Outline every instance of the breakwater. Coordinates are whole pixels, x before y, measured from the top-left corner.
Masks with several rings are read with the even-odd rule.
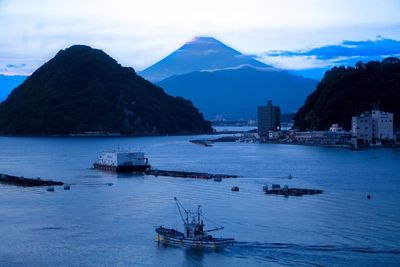
[[[20,186],[28,187],[43,186],[50,186],[63,185],[63,182],[57,181],[48,180],[44,180],[40,178],[26,178],[21,176],[21,177],[10,175],[4,174],[0,174],[0,183],[5,184]]]
[[[149,170],[145,172],[147,175],[160,176],[167,176],[171,177],[188,178],[205,179],[226,178],[236,178],[240,177],[236,175],[220,174],[215,174],[196,172],[177,171],[167,170]]]
[[[267,194],[277,195],[290,196],[298,196],[309,195],[322,194],[323,192],[323,190],[315,189],[310,189],[292,188],[275,188],[268,190],[269,189],[264,189],[264,192]]]

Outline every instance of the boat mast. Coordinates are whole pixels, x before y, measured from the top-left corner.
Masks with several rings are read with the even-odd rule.
[[[201,205],[198,205],[197,215],[198,219],[197,217],[197,223],[201,224],[200,223],[200,221],[201,217],[200,219],[201,215]],[[201,223],[202,225],[202,222]]]
[[[179,213],[184,224],[188,224],[189,223],[189,219],[188,217],[189,213],[188,209],[187,211],[175,196],[174,199],[178,208]],[[182,209],[184,211],[186,215],[186,220],[182,213]]]

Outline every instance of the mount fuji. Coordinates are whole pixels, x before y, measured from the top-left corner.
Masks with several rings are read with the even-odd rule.
[[[315,88],[317,81],[292,74],[287,71],[267,65],[250,56],[242,54],[238,51],[211,37],[196,37],[160,61],[141,72],[140,75],[156,83],[169,94],[183,97],[192,101],[208,119],[222,118],[230,120],[245,119],[255,119],[257,106],[264,105],[270,99],[277,105],[281,107],[283,113],[296,112],[302,105],[307,97]]]
[[[163,59],[139,73],[143,77],[151,81],[156,82],[174,75],[186,74],[194,71],[207,70],[214,70],[237,67],[243,65],[251,65],[251,66],[264,68],[269,66],[249,56],[243,54],[212,37],[196,37],[178,49]]]

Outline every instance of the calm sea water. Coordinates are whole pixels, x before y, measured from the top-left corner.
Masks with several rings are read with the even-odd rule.
[[[400,266],[400,150],[374,149],[359,151],[349,151],[340,149],[287,145],[231,143],[219,143],[209,148],[191,144],[187,140],[203,136],[174,136],[168,137],[113,138],[0,138],[0,172],[31,177],[39,177],[71,183],[71,192],[56,188],[55,192],[48,192],[43,188],[28,188],[0,185],[0,266],[322,266]],[[226,229],[216,235],[236,238],[238,244],[222,251],[206,251],[157,245],[154,225],[181,227],[179,216],[173,199],[176,195],[185,207],[195,209],[198,203],[202,205],[208,227],[223,225]],[[102,150],[119,148],[145,151],[154,167],[165,169],[237,174],[242,178],[223,180],[220,184],[213,181],[163,177],[123,176],[91,170],[90,167]],[[262,185],[273,183],[324,190],[324,194],[316,196],[291,197],[269,196],[262,193]],[[240,192],[230,192],[232,185],[240,186]],[[294,177],[290,180],[285,178],[290,174]],[[114,186],[107,186],[110,181]],[[367,199],[369,193],[373,198]]]

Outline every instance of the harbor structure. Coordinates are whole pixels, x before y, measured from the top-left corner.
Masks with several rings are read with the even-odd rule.
[[[400,128],[399,128],[395,130],[395,139],[396,143],[400,143]]]
[[[22,176],[17,176],[5,174],[0,173],[0,184],[7,184],[11,185],[27,187],[46,186],[60,186],[64,184],[63,182],[57,181],[48,180],[44,180],[38,177],[39,178],[26,178]],[[53,190],[54,192],[54,187]]]
[[[357,142],[365,144],[377,144],[383,141],[387,141],[394,140],[393,119],[393,113],[380,111],[381,110],[372,110],[371,112],[367,111],[358,116],[352,116],[352,133]]]
[[[335,123],[334,124],[333,123],[329,129],[330,132],[342,132],[343,130],[343,128],[338,125],[340,124]]]
[[[351,143],[351,136],[352,136],[351,132],[345,130],[337,124],[332,124],[328,131],[299,131],[294,133],[294,140],[299,143],[315,144],[320,145],[347,145]]]
[[[114,151],[108,152],[103,152],[97,161],[93,165],[94,169],[106,171],[117,172],[117,173],[122,172],[144,172],[150,169],[150,164],[149,166],[148,160],[145,156],[143,152]]]
[[[271,100],[268,100],[267,105],[265,106],[259,106],[257,110],[258,126],[258,133],[261,135],[268,135],[269,131],[279,131],[280,129],[280,108],[279,106],[275,106],[273,105]]]

